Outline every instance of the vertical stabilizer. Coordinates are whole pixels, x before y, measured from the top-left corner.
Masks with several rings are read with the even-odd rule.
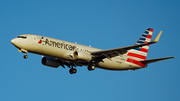
[[[149,49],[149,45],[145,45],[147,46],[143,46],[138,48],[132,49],[127,52],[127,56],[128,56],[127,62],[132,62],[130,63],[135,62],[133,63],[139,65],[137,63],[139,62],[137,61],[146,60],[147,54]],[[153,29],[151,28],[147,28],[145,31],[137,41],[135,44],[136,45],[143,44],[144,43],[151,42],[151,38],[153,33]]]

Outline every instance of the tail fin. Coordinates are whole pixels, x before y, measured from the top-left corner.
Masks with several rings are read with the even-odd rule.
[[[135,60],[146,60],[147,55],[149,47],[149,45],[145,45],[147,46],[143,46],[138,48],[132,49],[127,52],[127,56],[132,59]],[[151,38],[153,33],[153,29],[151,28],[147,28],[145,31],[138,40],[135,44],[136,45],[143,44],[144,43],[151,42]]]

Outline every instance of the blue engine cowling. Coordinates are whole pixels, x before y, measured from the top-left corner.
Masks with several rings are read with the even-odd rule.
[[[43,57],[41,61],[43,65],[55,68],[58,68],[60,65],[60,61],[53,58],[47,57]]]

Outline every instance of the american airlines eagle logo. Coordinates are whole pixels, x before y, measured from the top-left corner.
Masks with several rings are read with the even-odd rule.
[[[43,37],[42,36],[38,43],[41,44],[43,39],[45,38]]]

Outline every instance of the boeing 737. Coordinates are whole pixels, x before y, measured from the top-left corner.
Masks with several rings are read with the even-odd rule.
[[[87,66],[87,69],[90,71],[95,69],[95,67],[103,69],[112,70],[135,70],[147,67],[148,64],[151,63],[163,60],[174,58],[175,57],[170,57],[151,59],[146,60],[147,55],[150,43],[151,44],[157,43],[161,35],[162,30],[152,42],[151,40],[153,29],[148,27],[145,31],[134,45],[123,47],[105,50],[100,49],[82,45],[65,41],[43,36],[30,34],[19,35],[18,37],[11,40],[11,43],[16,47],[17,47],[19,52],[25,53],[24,57],[25,59],[28,57],[27,54],[28,52],[33,53],[40,55],[44,56],[43,57],[41,61],[43,65],[51,67],[57,68],[61,65],[64,69],[66,66],[70,68],[69,72],[71,73],[69,74],[74,74],[78,71],[75,67],[80,66]]]

